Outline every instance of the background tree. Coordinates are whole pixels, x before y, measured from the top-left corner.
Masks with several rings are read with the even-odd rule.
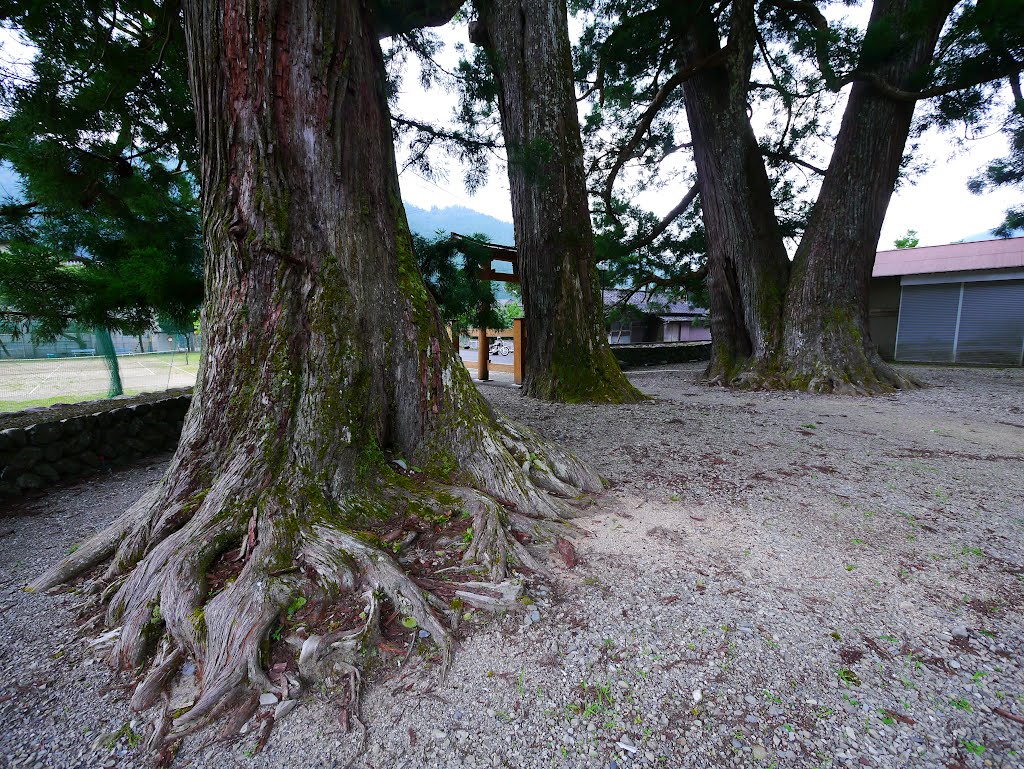
[[[202,296],[202,270],[195,180],[192,175],[196,156],[194,124],[185,75],[185,46],[177,0],[129,3],[97,0],[71,5],[50,0],[9,0],[0,4],[5,29],[18,33],[32,58],[1,73],[3,118],[0,122],[0,159],[11,164],[22,180],[21,195],[0,205],[0,235],[9,246],[0,256],[0,316],[11,331],[28,326],[38,338],[52,339],[70,324],[135,334],[153,326],[158,312],[191,327]]]
[[[477,19],[471,27],[471,39],[484,50],[497,87],[496,93],[507,156],[519,268],[525,311],[524,394],[547,400],[599,402],[629,402],[643,397],[624,377],[608,345],[595,256],[573,80],[565,0],[541,0],[524,4],[515,0],[476,0]]]
[[[874,391],[914,384],[880,360],[868,336],[867,290],[877,239],[890,196],[899,177],[916,102],[930,98],[940,118],[978,119],[996,80],[1020,69],[1019,0],[960,4],[930,0],[874,3],[866,31],[829,23],[815,3],[801,0],[737,0],[713,8],[699,4],[613,0],[600,7],[598,18],[613,19],[592,35],[595,53],[580,58],[597,94],[613,92],[623,83],[628,94],[642,72],[649,72],[649,106],[610,166],[609,179],[629,160],[667,142],[650,140],[662,110],[683,101],[696,165],[708,251],[714,351],[708,376],[726,383],[819,390]],[[852,89],[827,170],[795,153],[793,144],[765,145],[753,132],[747,106],[762,92],[781,100],[786,129],[781,137],[818,135],[814,119],[793,133],[795,106],[808,98],[841,91],[848,85]],[[779,192],[794,188],[765,172],[778,160],[822,178],[813,207],[790,219],[779,204]],[[623,63],[625,50],[648,35],[658,53]],[[797,235],[800,240],[791,267],[784,244]],[[607,182],[603,189],[606,212],[616,210]]]
[[[831,30],[815,9],[780,1],[777,12],[799,20],[813,30],[814,54],[820,76],[829,89],[836,91],[851,82],[850,93],[828,171],[793,262],[793,275],[787,291],[781,380],[788,385],[812,389],[874,391],[917,384],[882,361],[870,339],[868,327],[868,291],[879,235],[891,195],[898,181],[917,102],[936,98],[936,109],[971,119],[992,95],[1000,79],[1024,66],[1024,28],[1020,21],[1024,8],[1020,0],[980,0],[977,4],[939,0],[875,0],[864,35],[853,50],[852,66],[838,70],[845,62],[829,58]],[[993,48],[986,40],[995,33],[1001,44]]]
[[[415,581],[379,542],[390,531],[447,531],[452,548],[469,523],[471,540],[462,557],[498,581],[517,563],[539,568],[523,541],[563,530],[568,498],[601,488],[599,479],[572,457],[502,419],[483,401],[451,344],[417,268],[401,202],[378,36],[448,20],[460,4],[417,0],[373,4],[355,0],[300,0],[284,6],[216,0],[187,0],[184,5],[189,75],[198,128],[207,296],[203,309],[204,346],[195,392],[177,451],[162,480],[131,508],[33,583],[41,591],[105,563],[96,577],[108,624],[121,627],[112,655],[120,667],[150,665],[131,702],[139,710],[154,705],[189,657],[203,673],[195,704],[184,714],[158,709],[152,745],[161,746],[215,719],[229,716],[228,731],[247,720],[271,684],[266,670],[271,633],[297,599],[352,618],[354,626],[311,631],[298,660],[302,675],[319,681],[339,667],[351,671],[338,692],[351,709],[358,695],[360,654],[372,649],[382,600],[428,631],[447,661],[452,649],[446,603],[422,587],[473,590],[429,569]],[[232,576],[211,591],[211,570]]]
[[[1004,129],[1008,134],[1010,146],[1009,154],[992,162],[979,174],[970,181],[969,186],[972,191],[978,194],[1000,187],[1016,187],[1024,191],[1024,93],[1021,88],[1020,75],[1016,73],[1006,78],[1014,101],[1005,120]],[[1010,237],[1024,230],[1024,203],[1011,207],[1006,213],[1003,221],[995,230],[995,234],[1001,237]]]
[[[920,241],[917,230],[910,229],[904,236],[897,238],[894,242],[894,247],[897,249],[906,249],[915,248],[919,246]]]
[[[580,89],[588,106],[584,127],[590,189],[594,198],[602,267],[609,284],[647,290],[677,289],[681,293],[706,293],[708,244],[703,226],[699,190],[694,178],[692,160],[697,149],[687,126],[683,85],[694,70],[676,71],[683,45],[679,32],[668,34],[670,13],[687,20],[700,9],[692,5],[611,0],[607,2],[574,4],[584,26],[575,62]],[[764,129],[758,140],[775,203],[777,224],[786,242],[795,244],[807,215],[807,200],[822,169],[815,164],[814,151],[827,134],[821,118],[828,108],[819,92],[790,94],[775,83],[794,82],[793,65],[786,58],[766,69],[762,63],[762,44],[751,53],[763,76],[749,80],[741,70],[740,109],[755,111]],[[634,201],[656,191],[675,203],[664,216],[656,217]],[[728,5],[721,7],[718,14],[730,17]]]
[[[414,233],[412,237],[414,250],[420,271],[445,324],[451,326],[456,333],[468,328],[508,328],[508,322],[496,300],[493,282],[477,278],[481,269],[491,263],[485,235],[476,234],[469,238],[455,239],[448,233],[438,231],[432,239]],[[485,305],[491,309],[481,317],[480,308]]]

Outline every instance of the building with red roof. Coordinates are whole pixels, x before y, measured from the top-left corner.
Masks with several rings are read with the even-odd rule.
[[[1024,366],[1024,236],[877,252],[873,271],[870,298],[870,333],[882,356],[897,361]]]

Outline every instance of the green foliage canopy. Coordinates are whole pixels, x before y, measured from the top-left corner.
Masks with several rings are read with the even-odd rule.
[[[72,4],[52,0],[8,0],[0,3],[0,14],[7,37],[17,36],[30,54],[30,61],[12,64],[1,75],[0,159],[11,165],[24,182],[21,197],[5,200],[0,208],[0,236],[7,246],[0,256],[0,317],[9,332],[30,329],[38,337],[51,338],[72,324],[136,333],[153,325],[158,313],[190,329],[202,298],[202,253],[198,219],[195,131],[186,74],[184,43],[177,0],[138,0],[129,4],[108,0],[93,0]]]
[[[486,236],[478,233],[468,238],[457,238],[439,230],[432,239],[413,233],[413,247],[422,275],[437,304],[445,323],[452,326],[458,331],[472,327],[503,329],[510,327],[513,317],[521,317],[521,308],[514,314],[515,310],[496,302],[493,282],[478,278],[481,269],[490,264],[491,257]],[[484,304],[489,308],[482,316],[480,309]]]
[[[894,242],[895,249],[909,249],[918,247],[920,242],[917,230],[910,229],[904,236],[897,238]]]

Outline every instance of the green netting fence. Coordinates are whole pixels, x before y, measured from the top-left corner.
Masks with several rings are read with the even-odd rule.
[[[194,384],[199,362],[199,340],[197,335],[153,332],[133,337],[112,333],[105,329],[97,329],[87,332],[67,335],[56,341],[39,345],[26,335],[16,338],[0,334],[0,412],[10,412],[62,403],[72,403],[186,387]]]

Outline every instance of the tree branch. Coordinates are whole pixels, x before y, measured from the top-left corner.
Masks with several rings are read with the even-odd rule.
[[[684,195],[678,204],[644,236],[639,236],[625,245],[626,250],[632,252],[650,245],[677,219],[688,210],[696,199],[699,193],[698,185],[694,184]]]
[[[619,172],[632,155],[649,129],[661,108],[670,95],[685,81],[724,58],[727,47],[719,50],[700,61],[678,71],[662,85],[641,117],[631,137],[620,151],[605,181],[602,197],[609,211],[613,211],[612,196],[615,181]],[[612,219],[618,219],[612,214]]]
[[[830,29],[827,20],[812,0],[767,0],[762,9],[772,5],[780,10],[788,10],[803,16],[816,30],[815,50],[818,67],[827,86],[832,92],[838,92],[847,82],[838,78],[829,60],[828,51],[828,40]]]
[[[1018,62],[1014,61],[995,71],[989,73],[982,77],[966,78],[943,85],[938,85],[919,91],[909,91],[893,86],[874,73],[865,73],[855,71],[843,79],[849,82],[861,81],[869,83],[884,96],[897,101],[908,101],[912,102],[944,95],[974,87],[991,81],[1018,76],[1024,69],[1024,62]]]
[[[435,138],[455,143],[474,151],[498,149],[502,146],[497,140],[477,138],[461,132],[443,129],[433,125],[400,115],[393,115],[391,117],[393,124],[421,132]]]
[[[774,151],[762,148],[761,153],[763,157],[774,160],[793,163],[822,176],[826,174],[827,170],[814,165],[788,152],[780,151]]]
[[[21,218],[32,215],[35,211],[33,210],[39,205],[39,201],[29,201],[29,202],[14,204],[0,206],[0,218]]]
[[[384,38],[406,33],[419,28],[441,26],[449,22],[463,5],[465,0],[377,0],[373,4],[376,18],[375,23],[378,36]]]
[[[680,287],[687,287],[706,280],[708,269],[706,261],[701,267],[688,273],[666,277],[649,272],[644,273],[636,277],[632,286],[626,289],[620,289],[623,293],[615,304],[624,307],[638,293],[645,290],[648,295],[661,288]]]
[[[1011,61],[999,69],[991,71],[981,78],[964,78],[958,81],[917,91],[909,91],[891,84],[876,73],[855,70],[842,77],[837,76],[828,58],[829,24],[812,0],[766,0],[765,6],[773,6],[781,10],[788,10],[804,16],[817,32],[815,46],[818,67],[829,90],[837,92],[852,82],[866,82],[884,96],[893,100],[912,102],[949,94],[996,80],[1020,74],[1024,69],[1024,62]]]
[[[1020,78],[1020,73],[1017,73],[1008,77],[1010,88],[1015,100],[1015,104],[1018,111],[1024,112],[1024,93],[1022,93]]]

